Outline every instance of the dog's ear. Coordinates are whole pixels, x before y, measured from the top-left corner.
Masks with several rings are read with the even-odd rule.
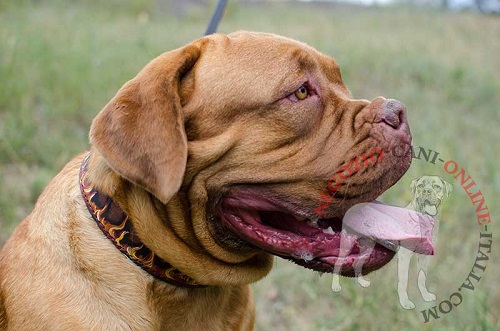
[[[440,178],[443,184],[444,189],[444,193],[443,191],[445,197],[448,197],[453,190],[453,185],[450,183],[446,181],[441,178]]]
[[[153,194],[163,203],[167,203],[181,186],[186,166],[188,149],[181,103],[181,80],[194,66],[201,53],[200,43],[195,42],[184,47],[158,56],[143,68],[138,75],[123,86],[116,95],[101,111],[93,121],[90,132],[90,142],[102,155],[111,168],[125,178],[141,186]]]
[[[412,195],[414,195],[416,190],[416,186],[418,181],[421,177],[419,177],[412,180],[412,182],[410,184],[410,191]]]

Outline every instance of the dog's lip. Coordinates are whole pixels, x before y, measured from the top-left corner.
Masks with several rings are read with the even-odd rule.
[[[315,214],[308,210],[297,212],[298,207],[288,202],[282,202],[277,199],[264,198],[263,196],[246,192],[233,192],[224,198],[220,205],[220,218],[229,230],[245,241],[259,248],[279,256],[289,259],[305,267],[324,272],[333,272],[335,266],[340,266],[340,273],[347,276],[353,275],[355,262],[361,258],[364,260],[362,274],[378,269],[390,261],[395,253],[376,243],[369,254],[365,249],[363,241],[355,235],[342,231],[342,215],[325,219],[313,219],[307,216]],[[339,256],[341,240],[349,242],[351,251],[347,255]],[[309,223],[317,220],[318,227],[314,227]]]

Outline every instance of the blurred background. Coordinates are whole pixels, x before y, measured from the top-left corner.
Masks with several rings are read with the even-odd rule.
[[[499,171],[500,113],[500,0],[435,0],[247,1],[229,0],[229,5],[218,31],[226,33],[242,29],[271,32],[298,39],[335,58],[340,65],[345,82],[355,97],[370,99],[380,95],[400,99],[407,105],[415,145],[439,152],[441,158],[455,160],[478,184],[486,199],[493,222],[489,228],[494,238],[491,259],[475,290],[465,292],[462,304],[438,319],[423,324],[422,310],[435,306],[458,289],[472,268],[478,247],[480,229],[476,222],[474,208],[456,180],[442,171],[442,167],[415,159],[407,175],[381,198],[385,202],[405,207],[412,198],[409,188],[411,180],[423,174],[437,174],[455,185],[452,195],[443,203],[438,248],[429,273],[429,286],[438,296],[438,302],[426,303],[420,299],[416,287],[416,272],[410,272],[410,297],[418,308],[406,311],[400,307],[397,294],[396,261],[367,277],[373,285],[361,289],[353,279],[341,278],[342,292],[333,294],[330,289],[331,276],[312,272],[280,259],[269,276],[253,286],[257,310],[257,330],[500,330],[500,268],[495,240],[498,233],[500,180]],[[133,76],[151,59],[161,53],[181,46],[202,35],[216,3],[212,0],[86,0],[0,0],[0,246],[31,209],[46,184],[74,155],[89,147],[87,134],[92,119],[124,83]]]

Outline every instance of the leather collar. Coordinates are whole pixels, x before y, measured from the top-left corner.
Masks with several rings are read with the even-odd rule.
[[[109,197],[98,191],[94,188],[87,175],[88,165],[91,154],[90,152],[83,160],[80,169],[79,178],[81,193],[87,207],[94,220],[107,238],[124,254],[137,265],[156,278],[179,287],[198,288],[207,287],[198,283],[188,276],[182,273],[170,264],[159,257],[146,246],[142,242],[135,230],[133,224],[130,219],[117,204]]]

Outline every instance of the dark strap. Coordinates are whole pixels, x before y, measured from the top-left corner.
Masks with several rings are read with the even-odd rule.
[[[223,15],[227,4],[227,0],[219,0],[217,4],[217,6],[212,16],[204,35],[206,36],[215,33]]]

